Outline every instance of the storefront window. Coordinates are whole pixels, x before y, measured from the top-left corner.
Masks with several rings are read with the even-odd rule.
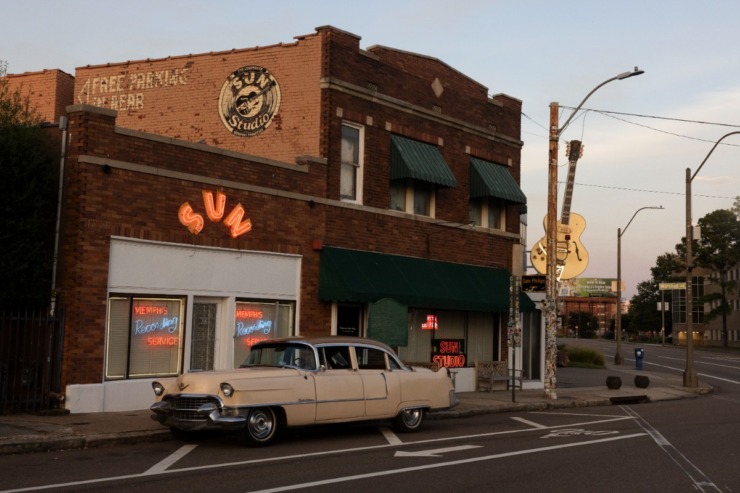
[[[362,328],[363,312],[362,305],[358,304],[345,304],[341,303],[337,305],[337,335],[358,337],[362,335]]]
[[[180,372],[183,342],[183,300],[178,298],[152,298],[123,296],[109,298],[108,321],[106,344],[106,380],[176,375]]]
[[[500,329],[497,322],[499,314],[489,313],[411,309],[409,313],[409,329],[408,345],[399,349],[399,356],[405,362],[431,362],[434,358],[436,350],[438,356],[446,350],[449,356],[454,354],[454,364],[458,366],[464,361],[464,366],[472,366],[476,360],[480,361],[499,360],[496,349],[499,343],[499,338],[497,333]],[[449,350],[454,344],[459,351]]]
[[[295,304],[286,302],[237,302],[235,316],[234,349],[234,367],[238,367],[246,358],[252,345],[263,340],[287,337],[294,334],[294,320]]]

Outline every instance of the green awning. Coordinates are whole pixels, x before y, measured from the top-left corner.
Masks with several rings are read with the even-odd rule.
[[[390,180],[409,178],[446,187],[454,188],[458,183],[438,148],[432,145],[402,137],[392,134],[390,168]]]
[[[507,270],[430,260],[411,257],[329,247],[324,247],[321,253],[319,289],[319,298],[326,301],[373,303],[386,297],[410,307],[487,312],[509,312],[509,283],[510,275]],[[534,311],[535,305],[525,293],[520,299],[520,311]]]
[[[470,198],[492,197],[518,204],[526,204],[526,197],[518,185],[505,166],[497,164],[476,158],[470,157],[470,163],[471,167],[470,172]]]

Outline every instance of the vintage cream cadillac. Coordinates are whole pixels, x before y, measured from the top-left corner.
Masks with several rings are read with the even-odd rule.
[[[420,429],[426,412],[454,407],[458,402],[448,371],[405,366],[387,345],[367,339],[350,337],[294,338],[263,341],[254,345],[246,359],[238,369],[222,371],[187,372],[170,383],[152,382],[157,401],[151,406],[152,418],[169,427],[176,438],[188,438],[193,432],[210,429],[239,430],[246,444],[261,446],[272,442],[280,428],[354,421],[391,419],[397,431],[412,432]]]

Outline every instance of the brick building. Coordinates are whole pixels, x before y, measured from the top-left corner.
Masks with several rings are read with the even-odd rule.
[[[150,381],[192,370],[237,367],[255,339],[294,335],[364,335],[390,343],[405,361],[432,361],[441,340],[461,341],[462,365],[457,374],[457,390],[473,390],[473,361],[506,359],[510,270],[521,262],[523,239],[520,217],[527,199],[520,189],[520,101],[504,94],[489,97],[487,88],[435,58],[381,46],[360,49],[359,37],[327,25],[288,44],[77,68],[71,95],[68,75],[57,71],[10,76],[14,82],[27,84],[46,116],[59,122],[65,145],[56,302],[67,310],[62,373],[67,408],[75,412],[141,409],[152,401]],[[543,387],[542,323],[527,295],[521,297],[525,348],[518,357],[530,387]]]

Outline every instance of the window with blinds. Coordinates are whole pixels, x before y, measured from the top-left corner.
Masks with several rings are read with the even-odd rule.
[[[106,369],[105,376],[107,380],[164,376],[173,376],[179,374],[182,364],[184,325],[183,315],[184,303],[182,299],[178,298],[111,296],[109,300],[106,346]]]

